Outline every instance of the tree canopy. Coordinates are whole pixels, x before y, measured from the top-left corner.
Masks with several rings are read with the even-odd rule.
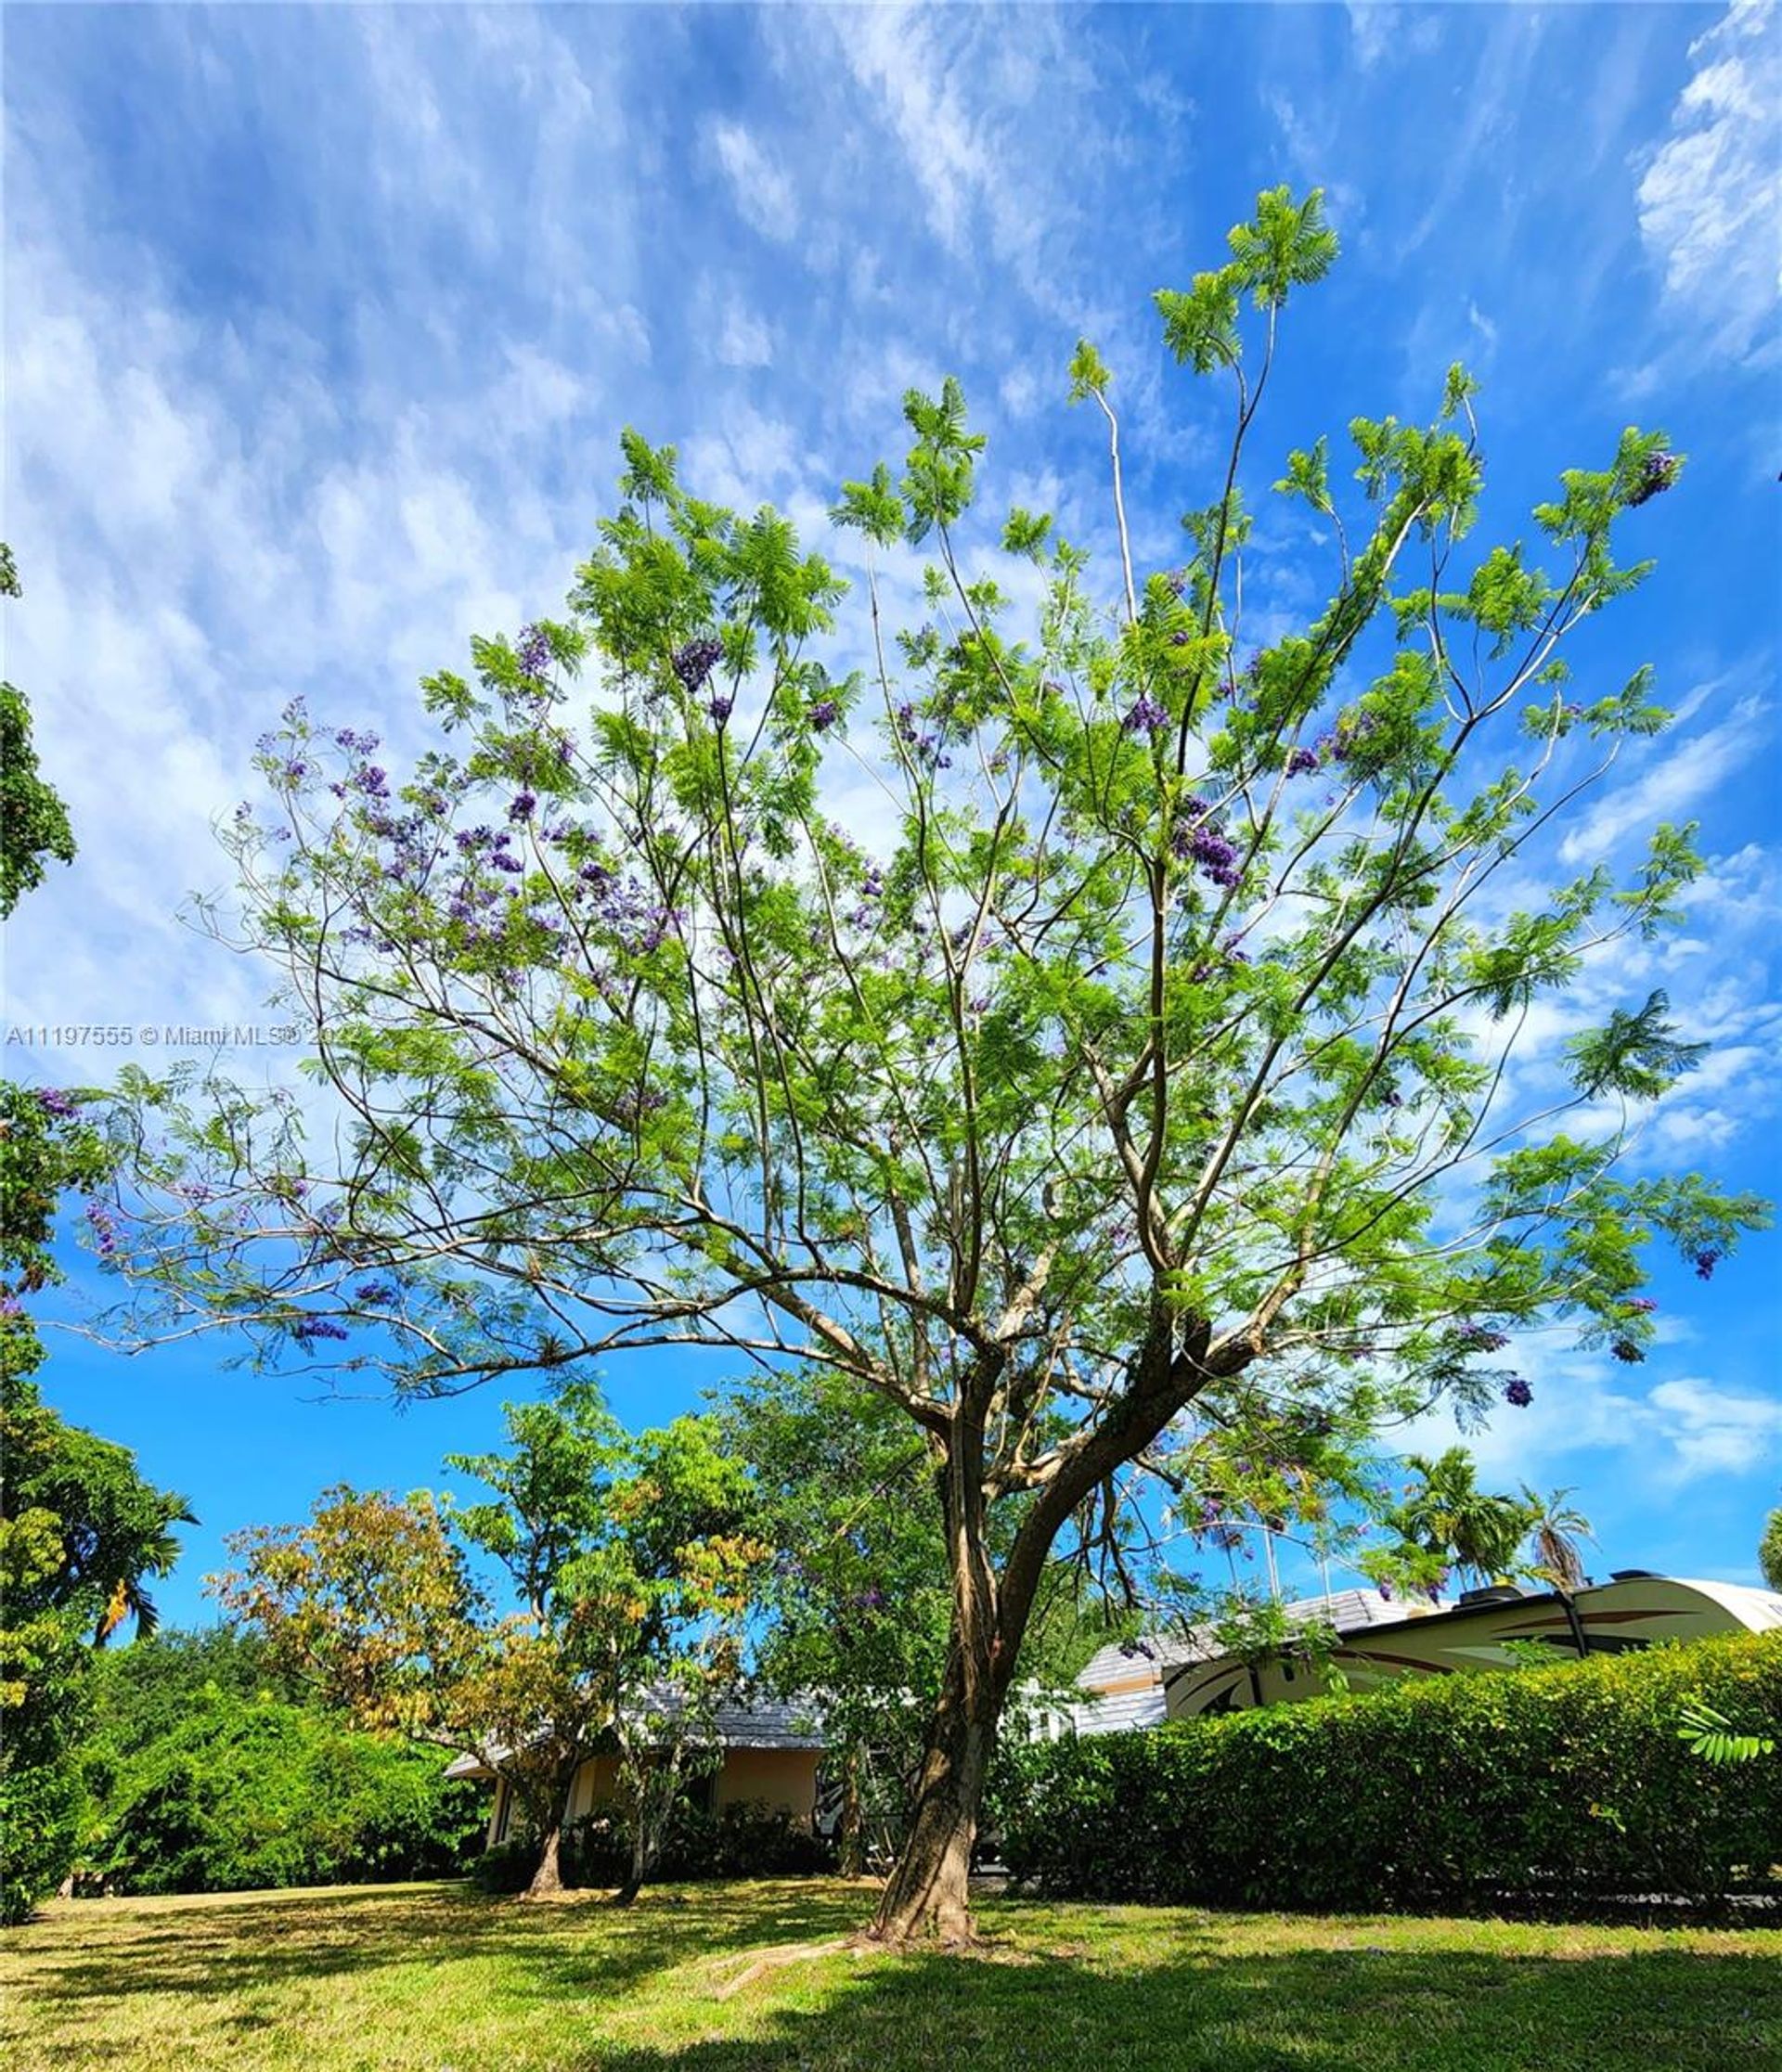
[[[252,1528],[228,1540],[239,1565],[213,1582],[223,1604],[266,1641],[273,1662],[309,1679],[319,1696],[365,1728],[476,1757],[510,1789],[539,1848],[534,1895],[558,1888],[560,1839],[576,1771],[598,1750],[614,1750],[635,1843],[628,1898],[644,1878],[681,1775],[711,1755],[710,1707],[736,1678],[748,1577],[765,1551],[749,1534],[747,1476],[697,1418],[630,1436],[600,1409],[588,1383],[569,1383],[547,1402],[507,1406],[508,1449],[446,1461],[491,1487],[493,1498],[457,1508],[422,1490],[404,1499],[339,1486],[323,1493],[305,1525]]]
[[[1114,372],[1085,341],[1068,375],[1108,434],[1107,570],[1040,511],[982,517],[986,446],[956,382],[905,397],[908,456],[843,484],[831,516],[866,572],[859,617],[838,617],[849,586],[779,512],[722,509],[682,481],[675,450],[626,433],[618,497],[561,616],[472,642],[470,667],[424,679],[432,744],[394,771],[370,733],[291,706],[259,749],[270,807],[244,807],[231,832],[244,899],[218,929],[276,968],[339,1127],[316,1131],[295,1096],[131,1077],[135,1165],[115,1252],[148,1296],[148,1331],[227,1324],[261,1349],[381,1371],[412,1394],[665,1344],[820,1367],[901,1412],[927,1444],[944,1520],[950,1640],[910,1841],[881,1912],[882,1933],[966,1935],[965,1868],[995,1727],[1053,1548],[1099,1526],[1141,1469],[1173,1474],[1192,1501],[1194,1466],[1241,1427],[1251,1463],[1312,1458],[1328,1435],[1444,1400],[1474,1417],[1532,1388],[1503,1358],[1519,1330],[1556,1320],[1638,1359],[1654,1329],[1642,1282],[1656,1241],[1711,1273],[1762,1204],[1626,1161],[1630,1125],[1697,1057],[1653,991],[1570,1039],[1556,1085],[1507,1069],[1531,1011],[1614,942],[1663,929],[1698,867],[1691,828],[1659,826],[1634,870],[1556,869],[1551,837],[1628,740],[1663,727],[1649,674],[1574,689],[1567,650],[1649,571],[1621,542],[1684,466],[1661,433],[1634,430],[1534,509],[1537,543],[1471,544],[1484,463],[1470,378],[1451,368],[1427,424],[1357,417],[1346,482],[1328,446],[1258,454],[1287,308],[1336,259],[1321,198],[1277,188],[1231,235],[1225,261],[1156,299],[1169,354],[1230,393],[1230,441],[1169,565],[1141,566],[1128,517]],[[1322,604],[1286,629],[1246,609],[1253,506],[1271,494],[1305,512],[1328,558]],[[885,584],[917,572],[913,623],[886,624]]]

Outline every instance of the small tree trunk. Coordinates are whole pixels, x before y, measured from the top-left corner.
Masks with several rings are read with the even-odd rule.
[[[633,1830],[629,1873],[613,1897],[615,1905],[628,1906],[635,1900],[657,1857],[677,1796],[681,1752],[677,1745],[665,1764],[654,1770],[645,1768],[640,1778]]]
[[[860,1876],[864,1864],[864,1822],[859,1774],[861,1757],[858,1744],[849,1744],[843,1760],[842,1795],[837,1830],[837,1866],[841,1875],[851,1880]]]
[[[561,1868],[562,1817],[558,1815],[550,1820],[544,1832],[539,1860],[531,1881],[523,1896],[529,1900],[554,1898],[563,1890]]]

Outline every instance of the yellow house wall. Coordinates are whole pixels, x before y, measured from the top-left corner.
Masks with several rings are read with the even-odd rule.
[[[727,1751],[716,1782],[715,1801],[717,1806],[758,1801],[785,1811],[798,1823],[808,1826],[815,1812],[820,1753],[814,1750],[733,1749]],[[600,1757],[585,1761],[576,1772],[568,1808],[569,1820],[580,1819],[614,1795],[617,1764],[613,1757]],[[488,1834],[491,1845],[500,1829],[505,1783],[498,1783],[493,1797]]]
[[[719,1807],[733,1803],[765,1801],[770,1808],[782,1808],[800,1823],[808,1825],[815,1811],[819,1752],[812,1750],[762,1749],[730,1749],[716,1780],[716,1803]]]

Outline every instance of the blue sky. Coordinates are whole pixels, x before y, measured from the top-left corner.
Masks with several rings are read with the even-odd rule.
[[[1649,1124],[1640,1157],[1778,1192],[1776,675],[1776,16],[1750,6],[1341,7],[900,9],[8,8],[5,14],[6,523],[28,592],[7,619],[7,675],[35,698],[45,766],[71,801],[83,855],[18,913],[7,942],[6,1024],[264,1023],[264,978],[181,925],[182,899],[226,884],[211,824],[248,792],[251,743],[290,696],[412,745],[417,676],[558,605],[610,495],[621,424],[679,444],[691,484],[720,502],[778,501],[815,535],[840,481],[901,453],[900,393],[956,372],[991,441],[989,501],[1053,508],[1073,538],[1104,537],[1099,431],[1063,404],[1065,362],[1086,331],[1116,370],[1140,555],[1173,560],[1180,510],[1209,500],[1210,404],[1161,354],[1149,294],[1209,264],[1263,185],[1324,186],[1345,257],[1293,319],[1266,444],[1275,457],[1362,412],[1429,415],[1452,358],[1478,373],[1491,477],[1479,537],[1517,536],[1560,467],[1598,464],[1625,423],[1660,424],[1693,458],[1680,486],[1640,514],[1659,575],[1591,634],[1579,661],[1608,685],[1649,658],[1681,724],[1635,754],[1568,839],[1567,857],[1624,857],[1653,820],[1699,816],[1711,864],[1681,935],[1586,977],[1536,1032],[1550,1049],[1597,1003],[1661,984],[1713,1058]],[[1781,1238],[1767,1236],[1709,1283],[1663,1270],[1661,1341],[1638,1369],[1544,1344],[1528,1355],[1537,1400],[1477,1442],[1493,1476],[1575,1486],[1611,1564],[1754,1580],[1758,1524],[1782,1486]],[[316,1404],[316,1382],[226,1371],[214,1340],[127,1360],[58,1336],[46,1393],[190,1495],[204,1522],[164,1602],[188,1618],[224,1529],[298,1514],[329,1479],[408,1486],[432,1479],[440,1452],[497,1435],[493,1393],[398,1414],[378,1402]],[[1315,597],[1315,543],[1275,516],[1257,556],[1263,605],[1285,624]],[[660,1359],[607,1376],[627,1419],[670,1415],[719,1374]],[[94,1054],[28,1039],[8,1050],[8,1074],[56,1084],[100,1076]],[[270,1048],[237,1060],[276,1076],[292,1061]]]

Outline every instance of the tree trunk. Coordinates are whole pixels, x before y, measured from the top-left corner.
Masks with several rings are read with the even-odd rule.
[[[962,1416],[956,1419],[940,1475],[954,1598],[949,1656],[918,1782],[910,1832],[885,1886],[872,1936],[897,1945],[929,1937],[955,1947],[972,1940],[968,1876],[979,1812],[1005,1691],[1025,1623],[1025,1606],[1015,1606],[1016,1629],[1003,1630],[997,1580],[989,1556],[983,1476],[983,1428]]]
[[[943,1693],[931,1729],[916,1794],[915,1812],[910,1833],[885,1887],[872,1934],[875,1939],[899,1944],[929,1938],[958,1947],[973,1939],[968,1883],[983,1792],[993,1750],[1002,1694],[995,1679],[962,1675],[961,1653],[956,1650],[949,1664]]]
[[[635,1901],[657,1857],[674,1808],[679,1782],[680,1751],[678,1745],[660,1768],[644,1767],[639,1779],[633,1828],[630,1867],[627,1876],[614,1895],[614,1904],[626,1907]]]
[[[849,1879],[860,1877],[864,1865],[864,1821],[859,1773],[861,1755],[858,1744],[850,1744],[843,1757],[842,1795],[837,1829],[837,1863],[840,1875]]]
[[[1135,1361],[1130,1388],[1093,1427],[1087,1444],[1040,1488],[1016,1532],[999,1577],[989,1557],[986,1477],[986,1419],[993,1395],[994,1371],[981,1370],[962,1390],[943,1438],[939,1470],[953,1596],[949,1659],[918,1784],[912,1829],[885,1890],[872,1937],[896,1945],[931,1937],[952,1946],[970,1942],[969,1874],[980,1808],[1004,1701],[1014,1676],[1042,1571],[1057,1532],[1089,1491],[1124,1461],[1135,1458],[1214,1374],[1202,1364],[1210,1333],[1206,1319],[1178,1320],[1159,1295],[1153,1298],[1150,1332]],[[1237,1372],[1251,1355],[1219,1371]]]
[[[545,1829],[538,1863],[523,1896],[527,1899],[551,1898],[560,1895],[563,1888],[561,1871],[561,1846],[562,1824],[561,1815],[549,1820]]]

